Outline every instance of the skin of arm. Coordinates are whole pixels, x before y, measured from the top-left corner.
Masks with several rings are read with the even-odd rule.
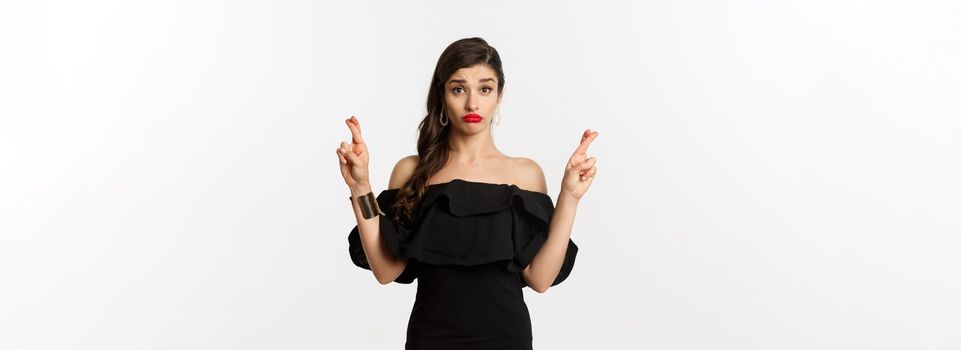
[[[385,285],[395,280],[404,270],[407,264],[407,258],[394,258],[388,250],[385,242],[381,239],[380,220],[390,220],[386,217],[376,216],[369,219],[364,219],[357,197],[372,191],[369,182],[351,188],[351,196],[355,198],[352,203],[362,245],[372,272],[379,283]],[[401,187],[411,175],[417,164],[417,156],[408,156],[397,162],[391,174],[388,189],[396,189]]]
[[[579,200],[561,191],[548,229],[548,239],[535,256],[530,264],[522,271],[522,275],[529,286],[534,290],[540,293],[546,292],[557,277],[564,261],[569,242],[576,211]],[[546,180],[542,169],[535,161],[527,159],[524,163],[521,182],[530,186],[525,189],[546,194],[547,190]]]

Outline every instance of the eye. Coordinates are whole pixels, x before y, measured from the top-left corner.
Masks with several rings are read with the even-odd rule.
[[[459,94],[463,89],[462,87],[456,87],[451,90],[451,91],[455,93],[455,94]]]
[[[485,86],[485,87],[482,88],[482,91],[486,89],[487,90],[486,93],[488,93],[494,90],[490,87]]]

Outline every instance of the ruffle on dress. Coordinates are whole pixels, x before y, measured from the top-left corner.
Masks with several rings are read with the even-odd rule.
[[[381,209],[386,215],[379,218],[382,238],[393,257],[402,257],[436,265],[456,265],[469,266],[504,261],[504,267],[507,271],[520,272],[530,264],[534,257],[547,240],[549,225],[554,209],[552,199],[546,194],[522,189],[515,185],[485,183],[455,179],[449,182],[430,185],[420,207],[415,211],[413,223],[404,224],[391,219],[394,213],[392,207],[399,189],[384,190],[376,197]],[[350,257],[356,266],[370,270],[361,242],[357,226],[348,235]],[[578,248],[571,239],[568,244],[563,264],[552,286],[562,282],[571,274]],[[417,277],[416,264],[409,261],[406,270],[394,281],[400,283],[410,283]],[[522,285],[527,283],[521,278]]]

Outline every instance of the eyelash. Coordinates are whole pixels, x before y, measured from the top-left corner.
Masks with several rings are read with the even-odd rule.
[[[456,87],[452,89],[451,88],[451,92],[456,93],[456,90],[459,89],[464,89],[461,87]],[[481,89],[487,89],[491,90],[488,92],[492,92],[493,90],[493,88],[486,86],[485,86]]]

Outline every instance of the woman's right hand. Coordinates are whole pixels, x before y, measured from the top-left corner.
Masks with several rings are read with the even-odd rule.
[[[367,147],[361,135],[359,121],[355,116],[351,116],[346,122],[352,134],[352,143],[341,142],[340,147],[336,150],[340,161],[340,168],[345,181],[348,186],[353,189],[359,186],[369,186],[368,169],[369,156],[367,151]]]

